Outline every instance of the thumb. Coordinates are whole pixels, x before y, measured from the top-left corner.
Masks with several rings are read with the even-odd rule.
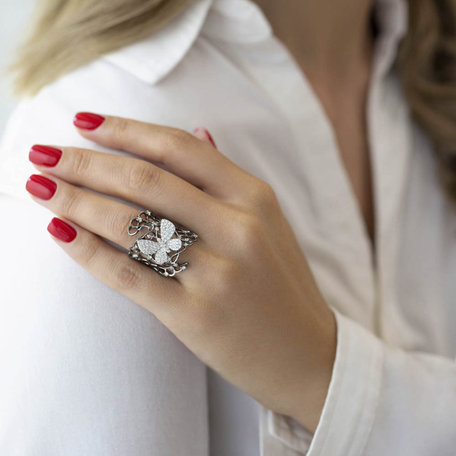
[[[212,136],[206,128],[202,127],[198,127],[193,131],[193,135],[197,137],[199,139],[205,142],[207,142],[211,144],[216,148],[217,147],[212,137]]]

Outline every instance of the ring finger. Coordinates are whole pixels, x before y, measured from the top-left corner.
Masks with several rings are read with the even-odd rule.
[[[27,182],[26,187],[34,200],[49,209],[56,214],[64,217],[74,222],[89,231],[115,243],[127,250],[139,236],[133,237],[127,233],[128,221],[137,216],[139,211],[133,207],[86,190],[80,188],[52,176],[44,175],[31,175]],[[187,261],[191,257],[192,267],[205,264],[208,254],[203,240],[199,239],[193,246],[180,257],[179,262]]]

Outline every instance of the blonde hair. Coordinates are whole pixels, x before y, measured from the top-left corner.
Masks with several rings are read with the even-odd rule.
[[[40,0],[37,6],[34,22],[26,40],[19,50],[19,55],[10,69],[17,74],[14,83],[14,93],[22,95],[34,95],[44,86],[61,76],[105,54],[150,36],[168,23],[193,0]]]
[[[434,146],[434,151],[439,167],[440,179],[451,200],[456,202],[456,0],[409,0],[409,30],[400,47],[397,62],[404,90],[414,118],[427,133]]]
[[[104,54],[149,36],[165,25],[193,0],[41,0],[34,25],[28,38],[21,49],[13,70],[16,70],[15,92],[24,95],[33,95],[41,88],[60,76],[85,64]],[[407,34],[401,43],[396,63],[413,116],[428,134],[434,145],[435,154],[438,161],[442,182],[449,195],[456,201],[456,0],[409,0],[409,26]]]

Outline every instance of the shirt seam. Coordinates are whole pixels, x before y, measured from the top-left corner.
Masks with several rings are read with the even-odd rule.
[[[368,444],[369,439],[372,433],[374,426],[375,417],[377,412],[380,401],[380,392],[383,381],[383,377],[385,357],[385,352],[382,346],[378,346],[378,350],[382,356],[379,361],[372,366],[372,370],[375,378],[375,372],[377,372],[377,364],[380,368],[380,375],[375,387],[375,402],[369,415],[370,425],[368,430],[366,433],[365,440],[361,448],[360,456],[364,455]]]

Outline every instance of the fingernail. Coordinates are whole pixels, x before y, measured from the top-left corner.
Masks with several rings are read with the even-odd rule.
[[[41,145],[33,145],[29,153],[29,159],[32,163],[43,166],[52,167],[56,165],[60,159],[62,152],[61,150],[53,147]]]
[[[45,177],[45,176],[33,174],[28,178],[26,185],[26,190],[33,195],[37,197],[45,200],[49,200],[54,194],[58,185],[53,181]]]
[[[81,129],[89,130],[93,130],[97,128],[104,122],[105,118],[97,114],[86,112],[79,112],[74,116],[73,122],[75,126]]]
[[[193,134],[194,134],[199,131],[203,131],[206,136],[214,147],[217,147],[214,140],[213,140],[212,136],[206,128],[202,127],[198,127],[193,130]]]
[[[48,232],[60,240],[66,242],[70,242],[74,240],[77,234],[76,230],[70,225],[64,221],[58,218],[54,217],[48,225],[47,228]]]
[[[207,129],[203,127],[204,128],[202,128],[205,133],[207,136],[207,137],[211,143],[214,147],[217,147],[214,140],[213,139],[212,135],[210,133]]]

